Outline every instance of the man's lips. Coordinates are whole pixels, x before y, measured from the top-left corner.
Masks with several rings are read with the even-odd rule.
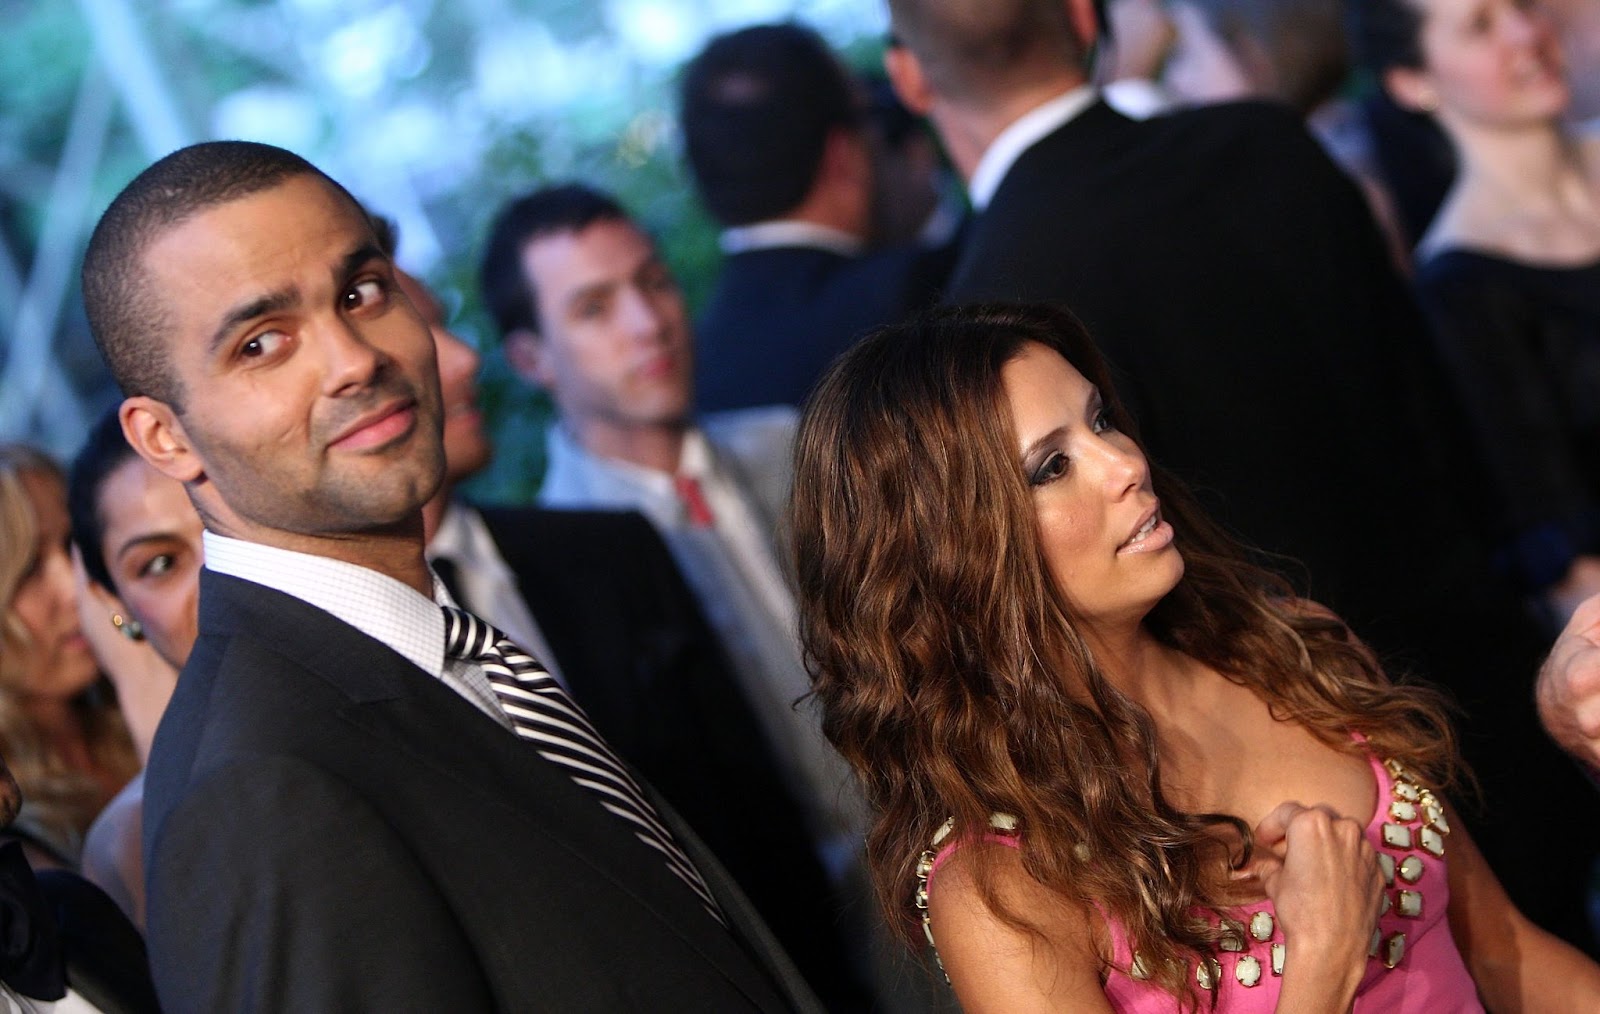
[[[404,434],[415,424],[416,408],[414,400],[406,399],[365,414],[344,430],[340,436],[330,443],[330,447],[342,450],[363,450],[382,445]]]

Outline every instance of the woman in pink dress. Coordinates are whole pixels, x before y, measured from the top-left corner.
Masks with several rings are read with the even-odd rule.
[[[839,360],[811,397],[797,443],[793,520],[803,633],[829,738],[858,771],[877,816],[867,846],[881,901],[910,942],[933,941],[957,997],[968,1011],[1425,1011],[1600,1010],[1600,968],[1517,913],[1444,799],[1458,772],[1452,731],[1434,691],[1392,683],[1345,624],[1251,563],[1174,482],[1148,465],[1089,337],[1072,316],[1043,308],[970,307],[874,333]],[[1422,539],[1429,519],[1397,517]]]

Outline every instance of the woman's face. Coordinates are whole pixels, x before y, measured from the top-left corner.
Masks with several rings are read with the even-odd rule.
[[[1110,629],[1120,625],[1136,625],[1179,581],[1185,568],[1170,525],[1161,518],[1145,457],[1130,436],[1110,426],[1098,389],[1055,351],[1031,342],[1003,368],[1002,381],[1019,444],[1019,461],[1032,490],[1041,544],[1050,572],[1076,619],[1090,627]]]
[[[158,472],[136,455],[114,470],[100,486],[97,505],[102,521],[101,551],[116,591],[127,609],[140,624],[156,652],[175,667],[182,668],[196,638],[198,581],[202,558],[202,524],[181,483]]]
[[[98,666],[81,631],[77,613],[68,538],[69,532],[64,488],[60,480],[45,472],[25,471],[19,475],[37,523],[32,557],[9,606],[26,630],[29,641],[19,672],[20,683],[7,689],[23,698],[66,700],[90,687],[98,677]]]
[[[1533,0],[1410,0],[1422,15],[1421,48],[1425,67],[1420,83],[1423,107],[1436,106],[1441,121],[1492,126],[1514,126],[1545,121],[1562,113],[1569,100],[1563,61],[1553,25]]]
[[[1169,16],[1175,31],[1175,38],[1162,72],[1161,82],[1178,101],[1194,104],[1208,104],[1246,98],[1258,93],[1259,89],[1233,51],[1213,29],[1204,14],[1192,4],[1177,1],[1169,6]]]

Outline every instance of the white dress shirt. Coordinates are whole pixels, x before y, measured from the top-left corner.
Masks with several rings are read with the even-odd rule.
[[[445,621],[440,606],[455,604],[441,582],[434,577],[434,598],[430,600],[398,580],[359,565],[226,537],[208,531],[203,534],[205,567],[214,571],[269,587],[323,610],[387,646],[451,688],[507,730],[512,727],[479,665],[445,656]]]
[[[784,247],[807,247],[821,249],[847,257],[854,257],[864,253],[865,245],[861,238],[846,232],[816,223],[789,219],[775,219],[727,229],[720,234],[719,243],[722,253],[731,255],[748,251]]]
[[[1097,100],[1098,94],[1092,86],[1086,84],[1077,87],[1032,109],[1007,126],[985,150],[968,184],[969,197],[974,209],[980,211],[988,205],[1007,173],[1021,155],[1035,144],[1080,114]]]

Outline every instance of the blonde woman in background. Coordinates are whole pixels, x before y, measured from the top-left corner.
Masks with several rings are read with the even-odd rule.
[[[64,485],[59,467],[39,452],[23,445],[0,445],[0,751],[22,790],[24,807],[9,833],[22,841],[34,866],[76,866],[85,830],[104,805],[139,768],[127,728],[81,631],[75,600]]]

